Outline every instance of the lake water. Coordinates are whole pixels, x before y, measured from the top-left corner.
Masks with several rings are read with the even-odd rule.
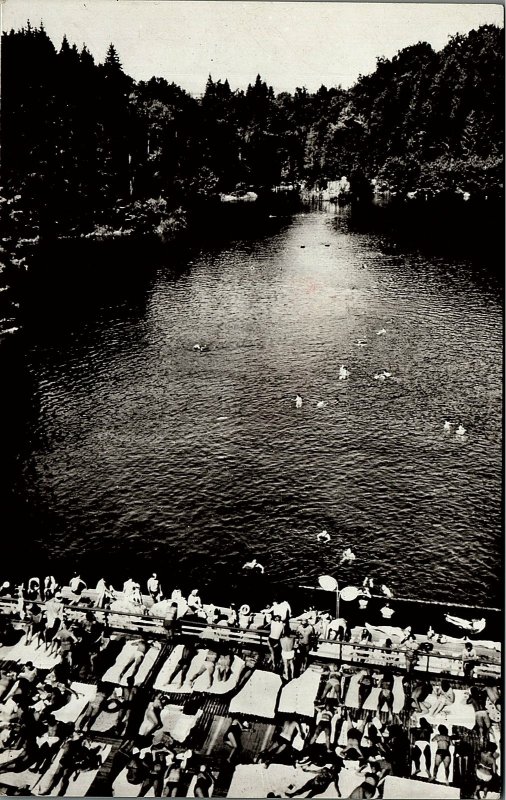
[[[55,315],[27,331],[21,388],[14,389],[12,418],[17,440],[2,493],[10,516],[4,560],[7,569],[31,568],[58,573],[80,564],[84,577],[133,573],[143,579],[155,568],[169,585],[225,586],[248,558],[257,557],[275,583],[306,583],[327,572],[352,582],[372,574],[406,596],[495,605],[501,588],[502,302],[499,286],[484,278],[493,256],[484,253],[479,266],[464,259],[423,255],[376,233],[354,230],[346,211],[300,214],[257,237],[194,251],[186,263],[159,263],[137,290],[59,324]],[[353,565],[337,569],[340,553],[349,545],[357,556]],[[444,420],[466,427],[465,438],[443,431]],[[330,544],[317,544],[316,534],[325,529],[332,535]],[[339,365],[346,365],[350,378],[339,381]],[[392,376],[383,382],[373,377],[386,369]],[[196,352],[194,343],[207,343],[209,352]],[[303,408],[295,409],[296,392],[303,397]]]

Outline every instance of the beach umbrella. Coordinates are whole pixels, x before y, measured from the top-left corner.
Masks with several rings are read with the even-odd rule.
[[[352,601],[356,599],[360,595],[360,591],[357,587],[353,586],[348,586],[341,590],[341,598],[346,601]]]
[[[340,611],[340,600],[341,598],[346,601],[352,601],[356,599],[360,593],[360,590],[356,587],[352,586],[348,586],[340,590],[338,582],[334,577],[327,575],[323,575],[318,578],[319,585],[323,590],[336,593],[336,615],[339,619]]]

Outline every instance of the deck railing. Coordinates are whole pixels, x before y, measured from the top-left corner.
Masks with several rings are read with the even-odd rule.
[[[373,667],[407,669],[406,652],[413,661],[412,667],[414,671],[435,674],[447,674],[457,677],[463,676],[462,656],[448,654],[441,651],[427,653],[409,650],[400,646],[388,648],[376,643],[341,641],[337,639],[319,638],[311,652],[313,657],[327,661],[337,661],[347,664]],[[103,615],[104,621],[116,630],[161,638],[167,638],[166,618],[155,614],[138,613],[74,604],[64,606],[66,617],[82,616],[88,612]],[[238,644],[268,648],[268,630],[256,628],[244,628],[208,623],[204,620],[187,618],[183,616],[177,620],[177,630],[185,636],[201,637],[204,630],[212,631],[217,640]],[[501,656],[499,652],[486,657],[478,657],[474,674],[491,675],[500,675]],[[12,598],[1,598],[0,605],[11,617],[16,608],[16,600]],[[45,601],[37,601],[42,607]]]

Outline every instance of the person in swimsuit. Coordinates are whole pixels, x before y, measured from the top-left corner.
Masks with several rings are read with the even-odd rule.
[[[489,790],[497,790],[497,762],[500,755],[497,751],[497,745],[494,743],[489,743],[480,754],[477,766],[475,770],[477,782],[475,797],[479,800],[484,800]]]
[[[380,692],[378,698],[378,711],[381,711],[385,704],[391,716],[393,712],[393,705],[394,701],[393,688],[394,681],[392,675],[385,674],[380,683]]]
[[[189,685],[192,689],[194,684],[200,675],[207,673],[209,678],[209,687],[213,684],[214,674],[219,656],[216,651],[209,649],[207,652],[204,662],[198,671],[192,675],[192,676],[189,680]]]
[[[245,630],[249,628],[253,620],[250,608],[247,604],[243,604],[239,609],[238,618],[238,624],[241,629]]]
[[[44,625],[44,619],[43,610],[37,603],[32,603],[26,610],[26,620],[28,624],[25,644],[27,645],[31,644],[33,637],[38,635],[42,632]]]
[[[148,592],[152,599],[154,604],[160,600],[162,594],[159,581],[156,573],[152,573],[151,577],[147,580],[147,588]]]
[[[321,701],[329,704],[334,709],[341,701],[341,673],[337,664],[331,664],[329,676],[323,689],[321,697]]]
[[[169,701],[164,694],[158,695],[148,704],[143,722],[139,731],[141,736],[151,736],[158,730],[162,729],[163,725],[161,719],[161,713]]]
[[[372,636],[370,632],[367,628],[363,628],[355,650],[357,661],[362,662],[366,661],[370,654],[370,650],[368,645],[372,643]]]
[[[307,797],[314,797],[321,796],[329,787],[333,782],[338,797],[340,798],[341,794],[339,788],[339,774],[342,766],[342,762],[339,758],[339,763],[328,763],[322,768],[320,772],[308,781],[302,786],[294,790],[285,792],[286,797],[294,797],[308,792]]]
[[[430,741],[433,731],[432,727],[423,716],[419,722],[420,728],[412,750],[412,758],[415,769],[412,776],[418,775],[421,770],[421,759],[423,755],[425,762],[425,770],[430,777],[431,759]]]
[[[364,776],[364,781],[352,791],[350,795],[348,795],[348,800],[370,800],[376,793],[376,789],[378,782],[376,775],[372,772],[367,772]]]
[[[260,753],[258,759],[267,767],[275,760],[276,756],[280,755],[288,750],[292,750],[293,743],[298,733],[303,740],[304,736],[300,723],[294,719],[292,720],[287,720],[283,723],[282,727],[275,732],[273,739],[268,748]]]
[[[473,671],[479,662],[476,651],[473,646],[472,642],[465,642],[464,649],[462,655],[463,672],[465,677],[469,680],[473,677]]]
[[[436,741],[437,747],[434,763],[433,780],[435,781],[441,763],[443,763],[446,777],[445,783],[449,784],[451,757],[450,749],[451,739],[448,733],[448,728],[444,725],[438,725],[438,732],[432,737],[432,741]]]
[[[76,724],[76,730],[90,730],[95,721],[103,709],[109,696],[110,692],[105,684],[102,683],[98,685],[95,697],[88,702]]]
[[[412,704],[414,709],[419,712],[428,712],[431,704],[425,703],[426,699],[432,692],[432,685],[427,681],[420,681],[415,684],[412,690],[411,695]]]
[[[403,644],[406,669],[406,673],[410,673],[417,662],[417,658],[418,644],[414,635],[410,633],[407,639]]]
[[[177,663],[172,672],[168,677],[167,682],[167,686],[171,684],[179,673],[181,674],[180,683],[180,688],[184,684],[193,659],[196,654],[195,646],[192,643],[184,642],[182,653]]]
[[[134,702],[139,690],[138,687],[134,686],[134,677],[132,676],[126,679],[126,687],[123,687],[122,692],[122,697],[117,699],[118,707],[118,717],[113,729],[113,731],[119,735],[124,735],[128,729],[131,713],[134,706]]]
[[[143,797],[153,788],[154,797],[161,797],[162,793],[167,765],[167,760],[170,759],[169,752],[161,744],[160,746],[152,745],[151,750],[146,753],[143,760],[147,773],[144,779],[138,796]]]
[[[315,637],[315,632],[313,627],[307,619],[303,619],[297,629],[298,643],[298,654],[299,668],[302,672],[306,668],[307,662]]]
[[[362,731],[356,727],[352,727],[348,729],[346,736],[346,746],[342,748],[340,753],[341,757],[350,760],[358,760],[364,756],[361,746],[363,735]]]
[[[232,665],[233,657],[230,653],[222,653],[218,658],[216,663],[215,678],[217,682],[223,682],[229,679],[231,675],[231,669]]]
[[[307,743],[308,747],[316,742],[320,734],[323,733],[325,737],[327,750],[331,752],[331,730],[333,715],[332,704],[326,700],[326,703],[318,709],[316,717],[316,726],[310,738]]]
[[[475,713],[475,728],[479,734],[481,742],[487,742],[489,738],[489,734],[491,726],[491,721],[489,713],[486,707],[487,699],[487,694],[485,689],[481,689],[476,686],[472,686],[469,691],[469,695],[465,703],[473,706]]]
[[[51,716],[48,720],[47,730],[37,737],[37,759],[35,764],[31,766],[31,771],[43,774],[48,770],[62,742],[63,737],[59,730],[60,724]]]
[[[227,760],[230,764],[236,755],[239,755],[242,749],[242,732],[249,729],[249,722],[242,722],[236,719],[233,719],[230,726],[224,735],[223,741],[226,745],[230,746],[231,750]]]
[[[276,670],[279,661],[280,651],[281,653],[280,639],[283,633],[285,627],[280,615],[274,615],[270,623],[270,627],[268,641],[268,645],[271,658],[271,662],[274,670]]]
[[[194,793],[195,797],[210,797],[210,791],[214,783],[214,778],[208,767],[204,763],[200,768],[194,787]]]
[[[135,650],[131,654],[122,669],[118,677],[118,683],[123,678],[133,665],[133,670],[130,676],[135,678],[147,652],[149,643],[141,639],[134,642],[136,646]]]
[[[371,693],[374,686],[374,681],[372,676],[368,671],[364,671],[360,678],[358,682],[358,708],[361,709],[363,708],[364,704]]]
[[[296,640],[295,634],[292,633],[288,622],[286,622],[282,636],[280,638],[279,642],[281,649],[281,656],[283,668],[283,677],[288,681],[294,678],[295,638]]]
[[[450,684],[446,679],[442,679],[440,687],[436,687],[434,692],[437,698],[430,711],[430,715],[434,716],[440,713],[444,709],[455,702],[455,694]]]
[[[40,583],[39,579],[34,577],[29,580],[26,591],[26,601],[38,601],[40,598]]]

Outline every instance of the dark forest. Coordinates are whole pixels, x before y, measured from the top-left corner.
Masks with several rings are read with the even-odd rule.
[[[187,226],[188,218],[219,199],[219,193],[252,189],[260,194],[282,184],[317,189],[346,175],[354,198],[367,198],[373,180],[377,191],[387,191],[401,197],[417,191],[428,197],[468,192],[474,198],[502,198],[503,190],[504,89],[504,31],[490,24],[451,39],[439,53],[423,42],[402,50],[391,60],[379,58],[374,73],[362,77],[349,89],[322,86],[313,94],[302,88],[278,94],[259,76],[245,90],[232,91],[228,82],[209,76],[203,97],[197,99],[161,77],[137,83],[123,72],[120,57],[111,43],[103,63],[97,64],[86,47],[80,51],[65,38],[57,51],[43,28],[28,24],[22,29],[4,34],[2,42],[2,138],[4,229],[12,237],[47,237],[154,232],[171,239]]]

